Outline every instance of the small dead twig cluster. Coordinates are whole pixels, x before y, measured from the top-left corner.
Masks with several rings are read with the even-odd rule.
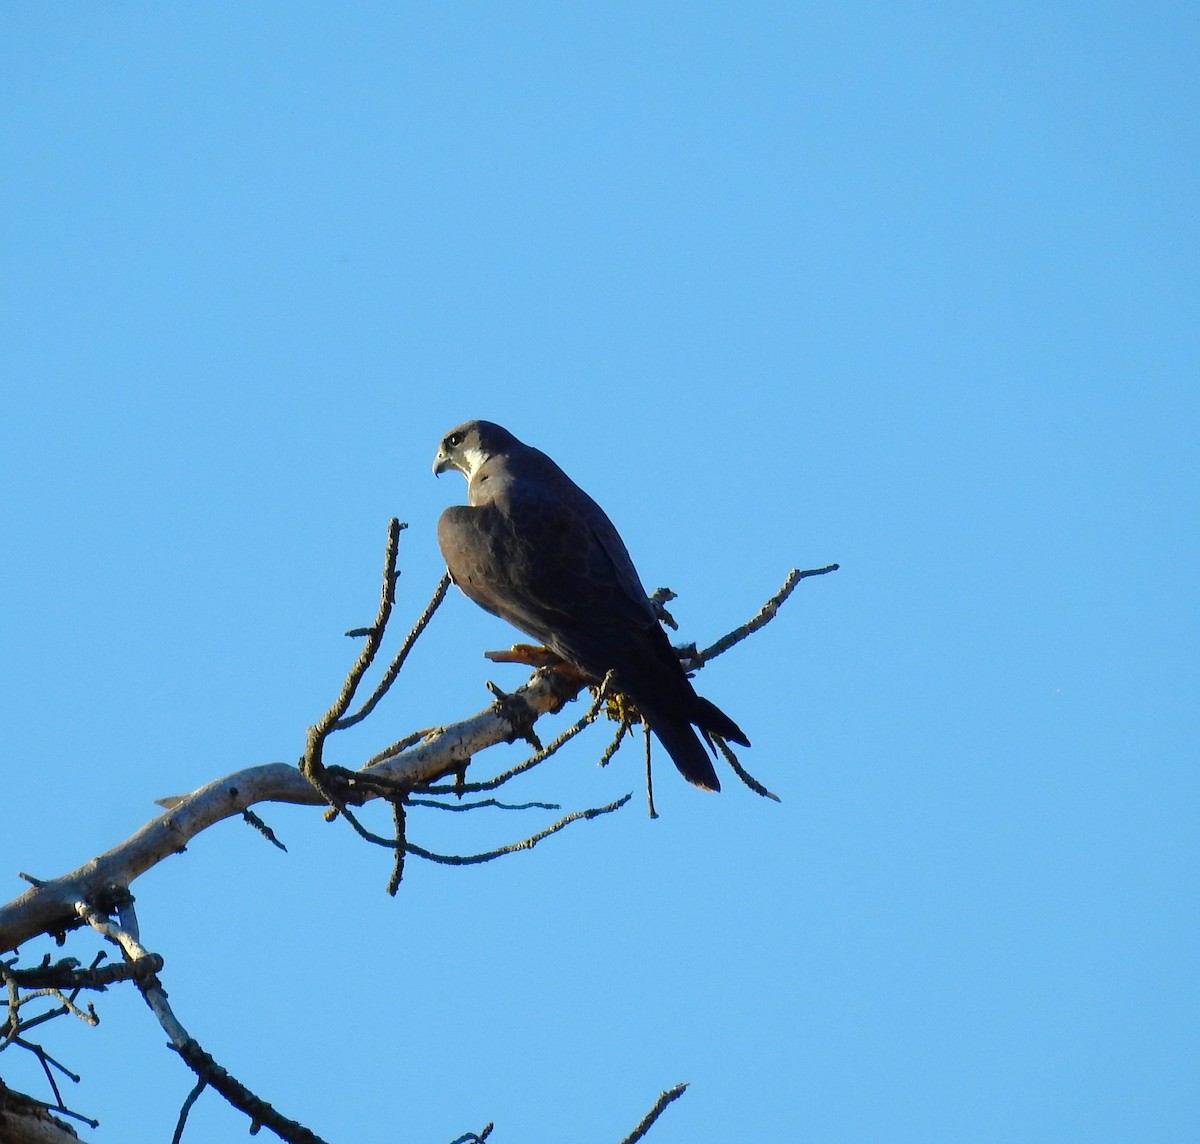
[[[30,1039],[30,1033],[36,1028],[63,1016],[71,1015],[93,1027],[100,1021],[91,1003],[82,1008],[77,1003],[80,993],[86,990],[102,991],[110,984],[135,978],[147,972],[150,964],[99,966],[104,957],[101,952],[89,967],[81,968],[78,960],[68,957],[52,964],[47,955],[37,967],[17,968],[17,958],[0,962],[0,981],[4,984],[6,997],[2,1004],[7,1014],[0,1024],[0,1050],[21,1049],[30,1052],[37,1060],[54,1097],[54,1103],[32,1102],[38,1108],[29,1110],[49,1118],[53,1114],[70,1117],[96,1128],[97,1122],[69,1108],[64,1101],[57,1077],[63,1077],[77,1084],[81,1078],[47,1052],[43,1045]],[[50,1002],[49,1009],[37,1003]],[[10,1091],[0,1086],[6,1098]],[[68,1133],[74,1130],[59,1124]]]
[[[449,576],[442,577],[429,602],[365,701],[352,710],[358,692],[379,654],[394,607],[401,522],[389,521],[381,597],[373,624],[346,634],[365,641],[334,702],[309,730],[298,768],[277,762],[236,772],[186,795],[160,800],[165,812],[122,843],[66,875],[46,881],[22,874],[32,889],[0,909],[0,951],[16,949],[40,933],[64,939],[68,930],[87,926],[121,950],[122,962],[101,966],[102,954],[87,968],[70,958],[19,969],[16,960],[0,962],[0,980],[7,991],[6,1016],[0,1027],[0,1052],[17,1047],[37,1056],[57,1103],[41,1104],[0,1087],[0,1118],[10,1098],[95,1125],[91,1120],[66,1108],[54,1074],[79,1079],[29,1037],[33,1029],[65,1014],[96,1024],[95,1010],[76,1004],[81,992],[132,980],[167,1035],[170,1045],[198,1078],[181,1109],[172,1144],[181,1141],[192,1106],[209,1087],[248,1117],[252,1133],[264,1126],[289,1144],[324,1144],[309,1128],[287,1118],[229,1074],[194,1039],[174,1014],[159,978],[164,958],[142,946],[130,885],[135,878],[170,855],[182,852],[188,840],[218,821],[239,814],[273,845],[287,849],[251,806],[270,801],[325,806],[327,819],[344,819],[363,839],[392,851],[393,865],[386,890],[397,893],[407,856],[447,865],[476,865],[527,850],[571,825],[616,812],[632,797],[564,814],[556,803],[469,797],[493,792],[544,763],[594,723],[606,718],[618,726],[597,761],[606,766],[642,718],[608,677],[598,682],[584,677],[544,649],[517,645],[511,651],[488,654],[493,660],[524,663],[536,668],[527,684],[510,694],[489,683],[494,700],[485,710],[454,725],[415,731],[384,748],[353,771],[325,763],[328,739],[371,716],[396,681],[407,658],[447,593]],[[552,823],[518,840],[478,854],[440,854],[410,840],[411,812],[473,812],[489,809],[510,813],[560,812]],[[782,587],[751,620],[701,652],[693,645],[679,651],[685,670],[692,673],[770,621],[801,579],[837,570],[834,566],[790,573]],[[488,746],[526,740],[534,750],[524,761],[491,777],[467,782],[467,767]],[[587,686],[593,696],[584,714],[545,745],[534,728],[541,715],[559,710]],[[375,798],[391,803],[393,832],[389,838],[366,829],[353,809]],[[663,1094],[624,1144],[641,1140],[666,1107],[687,1088],[681,1084]],[[715,745],[742,781],[759,795],[778,798],[747,773],[725,742],[713,735]],[[675,595],[661,588],[651,598],[664,622],[676,626],[664,607]],[[655,818],[648,727],[645,731],[647,800]],[[493,1129],[490,1124],[479,1133],[466,1133],[455,1144],[486,1141]]]

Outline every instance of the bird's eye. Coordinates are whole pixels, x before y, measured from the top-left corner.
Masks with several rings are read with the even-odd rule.
[[[453,432],[446,439],[446,444],[451,448],[455,448],[459,446],[464,439],[464,433],[460,432]]]

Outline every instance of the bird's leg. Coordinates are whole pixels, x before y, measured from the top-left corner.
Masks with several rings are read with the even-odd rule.
[[[505,692],[489,680],[486,685],[495,698],[494,706],[499,714],[507,720],[512,733],[507,741],[512,742],[519,738],[523,739],[540,752],[543,748],[534,728],[536,716],[533,710],[522,697]]]

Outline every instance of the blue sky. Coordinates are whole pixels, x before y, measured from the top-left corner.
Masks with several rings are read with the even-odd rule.
[[[435,520],[466,489],[429,471],[439,437],[464,417],[489,416],[550,453],[609,510],[649,585],[673,587],[684,638],[705,641],[748,617],[794,566],[844,566],[802,586],[775,623],[697,680],[754,740],[745,763],[784,799],[772,805],[737,787],[705,797],[660,769],[655,823],[640,802],[487,869],[412,868],[397,900],[384,896],[388,858],[310,812],[265,807],[288,855],[229,822],[136,883],[144,940],[167,958],[164,979],[183,1024],[235,1074],[330,1141],[446,1141],[495,1119],[494,1141],[619,1141],[664,1087],[692,1082],[649,1137],[652,1141],[1190,1140],[1199,1135],[1197,959],[1197,144],[1196,15],[1185,5],[512,5],[11,6],[3,44],[3,377],[3,876],[59,874],[128,835],[154,813],[153,800],[262,760],[295,758],[355,651],[341,633],[372,618],[387,518],[405,519],[398,626],[419,613],[440,573]],[[46,1046],[85,1078],[69,1101],[104,1122],[94,1140],[164,1141],[191,1082],[138,998],[104,995],[100,1028],[56,1026]],[[411,728],[462,718],[523,677],[480,658],[512,633],[453,593],[384,709],[331,751],[350,766]],[[598,773],[599,731],[521,790],[575,809],[641,789],[637,749]],[[414,820],[416,842],[468,852],[544,826],[544,822]],[[210,1096],[193,1111],[189,1144],[233,1139],[245,1122]],[[4,1079],[40,1092],[34,1066],[8,1052]]]

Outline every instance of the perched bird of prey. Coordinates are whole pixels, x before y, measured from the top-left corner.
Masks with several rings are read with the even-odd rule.
[[[701,735],[711,750],[710,733],[749,747],[748,738],[728,716],[694,691],[644,589],[622,539],[604,511],[545,454],[523,443],[498,424],[474,419],[454,428],[441,442],[434,464],[434,474],[457,468],[468,480],[468,504],[448,507],[439,520],[438,541],[452,579],[474,602],[542,643],[568,663],[598,680],[614,669],[617,687],[632,700],[685,778],[702,789],[720,790],[719,781]]]

